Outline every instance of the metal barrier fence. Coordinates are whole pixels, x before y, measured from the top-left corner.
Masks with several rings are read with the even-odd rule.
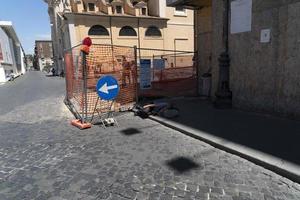
[[[95,116],[95,113],[106,112],[107,105],[112,103],[99,99],[96,90],[96,86],[98,79],[105,75],[110,75],[116,78],[120,87],[120,91],[118,96],[113,103],[112,109],[116,111],[130,108],[137,102],[139,97],[165,97],[188,96],[195,96],[197,93],[197,71],[194,62],[194,52],[173,51],[156,49],[151,49],[121,46],[100,44],[93,44],[90,49],[90,53],[86,56],[80,51],[80,46],[77,46],[65,52],[66,91],[66,103],[78,119],[80,119],[85,122],[92,122]]]
[[[114,101],[112,107],[116,111],[130,107],[135,103],[137,98],[136,75],[137,71],[136,62],[136,49],[132,47],[128,47],[105,45],[92,45],[90,49],[90,53],[84,58],[79,46],[73,48],[65,53],[66,83],[66,92],[67,90],[66,100],[67,104],[76,116],[78,118],[86,122],[86,121],[91,122],[95,116],[95,113],[102,112],[107,112],[108,104],[112,103],[107,101],[103,101],[99,99],[96,90],[97,79],[105,75],[109,75],[113,76],[117,79],[120,86],[120,92],[116,100]],[[126,68],[123,67],[125,61],[128,63]]]
[[[140,48],[138,51],[139,61],[150,60],[150,70],[145,69],[142,64],[138,63],[139,79],[139,90],[138,92],[140,97],[166,97],[189,96],[197,96],[197,68],[195,64],[195,52],[181,51],[164,50],[158,49]],[[145,79],[150,84],[146,84],[145,83],[146,87],[140,84],[142,83],[141,79]]]

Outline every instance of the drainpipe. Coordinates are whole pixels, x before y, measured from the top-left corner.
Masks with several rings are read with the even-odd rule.
[[[174,66],[176,69],[176,37],[174,40]]]
[[[111,44],[112,45],[113,45],[113,41],[112,32],[112,18],[113,17],[109,16],[110,28]]]
[[[114,53],[113,38],[112,23],[112,18],[113,17],[109,16],[110,25],[110,29],[111,43],[112,56],[112,60],[113,70],[115,70],[114,59]]]
[[[199,95],[200,93],[199,87],[200,87],[199,77],[200,71],[199,54],[199,46],[198,42],[199,38],[198,19],[198,11],[199,13],[201,8],[199,8],[199,7],[194,10],[194,63],[193,68],[195,68],[196,72],[196,77],[197,85],[196,83],[197,93],[195,94]]]
[[[225,51],[228,55],[229,53],[229,20],[230,8],[230,4],[229,0],[225,0],[225,5],[226,3],[225,8],[224,17],[224,21],[225,19],[223,27],[224,29],[223,33],[224,35],[224,41]]]
[[[216,100],[214,103],[216,108],[224,109],[225,108],[231,108],[232,106],[232,93],[230,89],[230,73],[229,69],[230,65],[229,46],[229,20],[230,4],[229,0],[224,0],[224,4],[225,9],[223,19],[223,38],[225,50],[220,55],[218,60],[219,62],[219,73],[218,88],[216,94]]]
[[[139,48],[141,48],[140,33],[140,18],[139,17],[137,18],[138,22],[137,20],[138,26],[138,43],[139,57],[139,61],[141,58],[141,49]]]

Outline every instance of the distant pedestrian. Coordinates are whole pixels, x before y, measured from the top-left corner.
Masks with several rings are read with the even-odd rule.
[[[126,81],[128,78],[129,84],[131,84],[130,71],[131,73],[131,68],[130,64],[132,64],[128,61],[127,60],[125,56],[121,56],[123,57],[122,64],[123,69],[122,72],[122,85],[125,86],[126,86],[126,82],[128,81]]]
[[[52,76],[55,76],[55,69],[53,67],[51,71],[52,72]]]
[[[64,77],[64,70],[62,70],[60,74],[60,77]]]

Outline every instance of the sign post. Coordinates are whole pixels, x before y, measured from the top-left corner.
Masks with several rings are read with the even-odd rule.
[[[107,101],[106,106],[99,106],[102,108],[95,110],[97,111],[101,121],[104,128],[108,125],[118,124],[116,120],[115,119],[114,120],[112,107],[117,96],[118,96],[120,89],[118,82],[113,76],[102,76],[98,81],[96,86],[96,90],[99,97],[98,96],[97,104],[99,100],[99,98],[103,101]]]

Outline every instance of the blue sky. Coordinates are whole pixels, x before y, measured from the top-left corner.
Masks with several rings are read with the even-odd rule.
[[[33,53],[34,43],[35,39],[51,39],[51,32],[49,18],[47,8],[47,4],[42,0],[16,0],[18,1],[10,0],[0,0],[0,20],[8,21],[12,21],[15,29],[21,42],[26,54]]]

